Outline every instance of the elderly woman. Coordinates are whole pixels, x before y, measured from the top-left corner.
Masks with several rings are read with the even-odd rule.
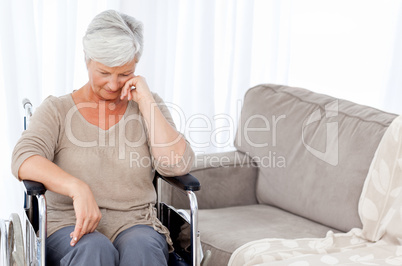
[[[89,80],[84,86],[62,97],[48,97],[37,109],[31,120],[29,128],[22,135],[14,150],[12,164],[13,174],[21,180],[31,180],[43,183],[47,189],[48,218],[47,261],[50,265],[166,265],[171,242],[168,231],[157,218],[155,208],[156,195],[153,185],[153,168],[167,176],[182,175],[189,172],[194,155],[189,143],[178,133],[168,110],[159,96],[151,92],[144,78],[134,74],[143,49],[143,34],[142,24],[131,16],[110,10],[97,15],[90,24],[83,39],[83,43]]]

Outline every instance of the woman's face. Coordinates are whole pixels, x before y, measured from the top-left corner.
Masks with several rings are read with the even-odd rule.
[[[101,100],[112,101],[120,99],[121,90],[126,82],[130,79],[134,77],[134,73],[136,65],[136,59],[122,66],[114,67],[109,67],[102,64],[98,62],[91,60],[87,65],[88,71],[90,90],[97,98]]]

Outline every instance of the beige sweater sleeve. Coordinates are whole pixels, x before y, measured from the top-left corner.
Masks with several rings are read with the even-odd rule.
[[[62,105],[58,103],[59,99],[53,96],[49,96],[35,111],[30,121],[29,128],[23,132],[21,137],[14,149],[12,157],[12,164],[11,166],[13,175],[18,178],[18,171],[21,165],[25,160],[34,155],[39,155],[53,161],[58,145],[59,138],[62,133],[64,123],[63,110],[59,110]],[[163,162],[156,162],[152,157],[153,168],[163,175],[170,176],[184,175],[190,171],[194,160],[194,153],[188,141],[186,139],[186,148],[179,163],[172,165],[168,165]],[[176,127],[169,111],[161,98],[154,92],[154,97],[161,111],[169,123],[175,128]],[[147,141],[150,151],[152,150],[148,138]]]
[[[154,169],[164,176],[180,176],[189,173],[193,164],[195,156],[190,144],[182,134],[182,136],[186,142],[186,147],[181,159],[177,164],[172,165],[168,165],[162,161],[156,161],[153,157],[152,160]],[[176,127],[172,117],[168,108],[162,99],[158,94],[154,93],[153,92],[153,96],[159,108],[166,119],[171,126],[176,129]],[[152,149],[149,140],[147,139],[151,154],[152,154]],[[147,137],[149,136],[147,131],[146,133]]]
[[[11,168],[13,175],[19,179],[18,172],[21,165],[25,160],[34,155],[39,155],[53,161],[54,156],[58,140],[61,122],[61,116],[54,103],[58,99],[53,96],[49,96],[35,111],[30,121],[28,129],[23,132],[13,151]]]

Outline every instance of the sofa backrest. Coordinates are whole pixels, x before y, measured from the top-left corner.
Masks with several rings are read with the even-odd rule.
[[[342,231],[347,231],[355,227],[362,227],[358,212],[358,202],[369,167],[377,147],[386,129],[397,115],[299,88],[269,84],[252,87],[245,95],[235,142],[236,148],[252,157],[259,168],[256,192],[259,203],[272,205]]]

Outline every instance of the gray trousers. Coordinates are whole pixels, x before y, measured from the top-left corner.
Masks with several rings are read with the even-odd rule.
[[[164,235],[158,233],[152,227],[145,225],[136,225],[120,233],[113,243],[105,236],[97,231],[83,236],[74,247],[70,247],[70,233],[74,231],[74,226],[65,227],[57,231],[47,238],[46,249],[47,253],[46,260],[46,265],[92,265],[96,266],[105,265],[109,266],[118,265],[144,265],[148,266],[153,265],[167,265],[168,255],[168,246]]]

